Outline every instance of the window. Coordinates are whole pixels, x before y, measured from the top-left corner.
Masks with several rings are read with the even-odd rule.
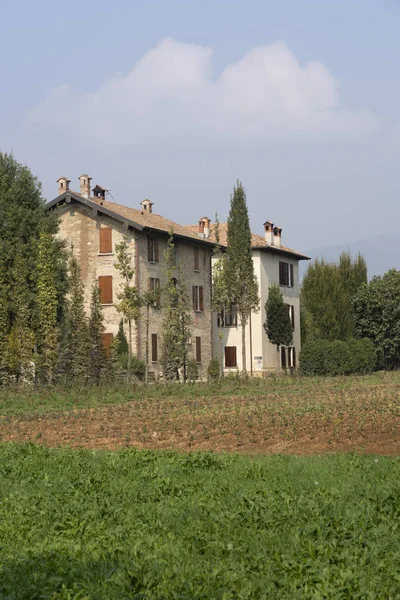
[[[295,323],[294,310],[294,306],[292,305],[287,305],[288,307],[289,313],[289,317],[291,322],[292,328],[293,330],[295,327]]]
[[[218,327],[221,327],[221,319],[222,321],[222,326],[225,327],[237,326],[237,316],[235,308],[233,304],[232,304],[230,308],[231,309],[224,309],[222,312],[222,320],[219,316],[218,319]]]
[[[152,362],[157,362],[158,360],[158,343],[157,334],[153,333],[151,336],[151,348],[152,358]]]
[[[281,356],[281,366],[282,368],[286,368],[287,364],[286,357],[286,347],[282,346],[281,346],[280,350]]]
[[[102,227],[99,231],[99,254],[110,254],[113,252],[112,245],[112,228],[106,227]]]
[[[294,286],[294,268],[292,263],[279,262],[279,283],[281,286],[292,287]]]
[[[296,351],[295,347],[289,347],[288,350],[288,366],[292,368],[295,368],[296,366]]]
[[[160,287],[160,279],[158,278],[149,278],[149,291],[153,292],[154,291],[159,289]]]
[[[203,287],[201,286],[193,286],[192,290],[193,296],[193,310],[197,312],[202,312],[204,309],[204,298]]]
[[[196,361],[197,363],[201,363],[201,337],[196,337]]]
[[[148,239],[148,261],[154,263],[158,263],[159,261],[159,248],[158,239],[154,237],[149,236]]]
[[[198,248],[194,248],[194,271],[198,271],[200,270],[199,263],[199,250]]]
[[[237,348],[235,347],[230,347],[226,346],[225,349],[225,367],[228,368],[232,368],[237,367]]]
[[[109,358],[111,354],[111,347],[113,339],[113,334],[111,333],[103,333],[102,336],[102,341],[106,356]]]
[[[112,304],[113,302],[112,276],[98,276],[98,283],[100,291],[100,298],[101,304]]]

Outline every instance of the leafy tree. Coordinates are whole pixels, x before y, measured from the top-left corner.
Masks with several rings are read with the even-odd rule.
[[[191,333],[191,319],[188,308],[189,303],[182,274],[179,270],[175,268],[175,249],[173,241],[173,235],[171,231],[165,255],[167,280],[163,290],[163,313],[162,336],[161,361],[164,376],[167,380],[178,379],[179,375],[179,369],[183,367],[184,375],[184,381],[186,378],[186,370],[188,354],[188,344]],[[178,275],[177,279],[174,274]]]
[[[69,293],[68,310],[67,314],[64,356],[64,370],[69,380],[77,382],[87,382],[89,375],[89,350],[90,346],[89,341],[88,322],[85,311],[84,302],[84,287],[81,278],[81,272],[80,267],[75,257],[71,256],[69,267]]]
[[[361,285],[367,281],[367,270],[364,258],[360,254],[354,261],[348,253],[342,253],[338,263],[329,263],[319,258],[310,264],[304,277],[301,294],[303,327],[305,327],[307,339],[311,338],[333,340],[337,339],[344,340],[354,336],[354,327],[352,311],[352,299]]]
[[[150,291],[150,289],[142,294],[142,302],[145,308],[145,322],[146,326],[145,341],[145,379],[146,385],[148,382],[149,356],[149,333],[150,317],[151,311],[157,311],[160,309],[161,289],[159,286]]]
[[[283,297],[280,289],[278,285],[275,284],[270,286],[267,300],[265,304],[266,318],[264,325],[264,329],[271,343],[276,345],[278,351],[281,345],[286,346],[290,346],[293,339],[293,331],[288,309],[288,305],[284,303]]]
[[[368,283],[364,283],[359,289],[353,303],[356,336],[369,338],[373,342],[382,366],[389,368],[398,368],[400,364],[400,271],[393,269],[381,276],[376,276]]]
[[[215,261],[213,262],[212,273],[212,283],[213,287],[212,300],[212,310],[216,313],[220,325],[219,332],[219,355],[218,359],[219,369],[219,379],[222,379],[223,373],[223,341],[224,333],[223,329],[224,325],[225,313],[230,304],[229,297],[229,293],[225,273],[225,256],[221,248],[220,244],[219,223],[217,213],[215,216],[215,230],[216,244],[214,250]]]
[[[117,342],[117,351],[118,355],[125,354],[127,355],[129,350],[128,343],[125,333],[123,325],[123,319],[120,320],[120,321],[118,330],[116,338]]]
[[[243,375],[247,375],[246,359],[245,327],[252,311],[258,310],[259,306],[258,285],[253,266],[251,236],[245,190],[241,182],[237,181],[232,194],[228,224],[227,238],[228,244],[224,269],[229,298],[235,307],[237,313],[240,317],[242,332],[242,353]]]
[[[132,265],[132,258],[129,252],[129,245],[126,235],[122,241],[116,245],[115,249],[117,260],[115,264],[115,268],[120,271],[123,281],[123,286],[122,291],[118,296],[119,302],[116,307],[118,311],[122,314],[125,321],[128,325],[128,351],[127,374],[128,381],[131,376],[132,355],[133,353],[132,334],[132,328],[133,324],[137,325],[140,315],[140,309],[142,305],[142,299],[137,288],[133,283],[135,271]]]
[[[91,299],[89,322],[90,365],[90,378],[95,384],[99,385],[104,378],[107,369],[108,363],[103,343],[103,334],[105,329],[100,294],[100,290],[97,281],[95,281],[92,288]]]

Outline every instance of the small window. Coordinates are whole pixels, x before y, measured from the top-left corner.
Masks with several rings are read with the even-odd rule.
[[[281,346],[280,350],[281,356],[281,366],[282,368],[286,368],[287,364],[286,355],[286,347],[282,346]]]
[[[295,368],[296,366],[296,351],[295,347],[289,347],[288,350],[288,366],[291,368]]]
[[[286,305],[288,306],[289,316],[292,328],[294,331],[295,325],[294,308],[294,306],[292,305]]]
[[[197,363],[201,363],[201,337],[196,337],[196,361]]]
[[[237,325],[237,315],[235,307],[232,303],[229,309],[223,309],[221,317],[223,318],[218,317],[218,327],[221,327],[221,319],[222,321],[222,326],[225,327],[236,327]]]
[[[153,333],[151,336],[151,346],[152,358],[152,362],[157,362],[158,360],[158,341],[157,334]]]
[[[294,287],[294,267],[292,263],[283,262],[279,262],[279,285],[287,287]]]
[[[103,333],[102,336],[102,341],[104,350],[107,358],[111,357],[111,348],[113,340],[113,334],[111,333]]]
[[[199,250],[198,248],[194,248],[194,271],[198,271],[200,270],[199,263]]]
[[[99,243],[99,254],[110,254],[113,252],[112,245],[112,228],[106,227],[101,227],[99,231],[99,236],[100,240]]]
[[[237,367],[237,348],[235,347],[230,347],[226,346],[224,351],[225,357],[225,367],[228,368],[233,368]]]
[[[150,236],[148,238],[148,261],[152,263],[158,263],[159,261],[159,245],[158,238]]]
[[[204,296],[203,287],[201,286],[193,286],[192,290],[193,296],[193,310],[196,312],[203,312],[204,310]]]
[[[154,291],[159,289],[160,287],[160,279],[158,278],[149,278],[149,291],[153,292]]]
[[[112,276],[99,276],[98,281],[100,292],[100,298],[101,304],[113,304],[113,297]]]

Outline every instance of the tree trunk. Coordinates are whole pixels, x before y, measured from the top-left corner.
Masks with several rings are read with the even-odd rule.
[[[222,324],[221,326],[221,330],[219,334],[219,380],[221,381],[223,377],[223,339]]]
[[[127,380],[130,381],[131,375],[132,352],[132,321],[129,317],[128,321],[129,339],[128,357],[127,366]]]
[[[146,311],[146,355],[145,376],[145,380],[146,386],[148,383],[148,375],[149,355],[149,305],[147,302]]]
[[[243,377],[247,377],[246,356],[246,339],[245,330],[246,322],[242,314],[241,316],[242,338],[242,373]]]

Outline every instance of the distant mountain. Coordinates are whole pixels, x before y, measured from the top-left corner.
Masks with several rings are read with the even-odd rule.
[[[376,275],[381,275],[392,268],[400,269],[400,234],[386,234],[388,235],[375,236],[348,243],[334,245],[305,251],[305,253],[313,259],[320,257],[330,261],[337,261],[342,251],[349,251],[354,257],[359,252],[363,254],[367,263],[369,279]],[[301,261],[301,270],[300,275],[303,276],[307,266],[307,261]]]

